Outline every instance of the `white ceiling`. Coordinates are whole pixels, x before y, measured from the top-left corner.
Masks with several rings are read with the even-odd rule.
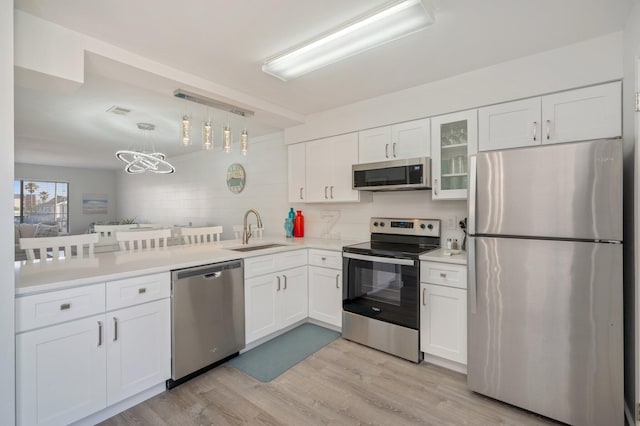
[[[286,83],[260,72],[263,60],[383,4],[389,0],[210,0],[206,1],[112,0],[15,0],[16,8],[138,54],[304,115],[430,82],[476,69],[621,30],[633,0],[434,0],[435,24],[426,30],[335,64]],[[119,127],[135,128],[135,122],[143,120],[157,124],[157,145],[164,143],[177,155],[177,124],[183,105],[178,99],[89,74],[84,86],[71,95],[63,96],[16,88],[16,161],[55,164],[55,157],[70,158],[70,153],[88,153],[96,167],[118,167],[112,160],[115,146],[121,147],[132,134]],[[135,109],[136,115],[122,121],[102,113],[113,104]],[[274,131],[273,123],[260,124],[254,121],[248,126],[252,136]],[[68,165],[78,163],[74,158]]]

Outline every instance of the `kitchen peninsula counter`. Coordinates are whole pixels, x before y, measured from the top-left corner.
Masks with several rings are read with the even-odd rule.
[[[245,252],[238,252],[229,249],[242,247],[241,240],[228,240],[213,244],[191,245],[178,245],[157,249],[147,249],[132,251],[119,251],[96,254],[92,257],[48,260],[44,261],[16,261],[14,265],[15,271],[16,297],[30,294],[122,279],[219,262],[265,255],[300,249],[313,248],[326,250],[341,251],[343,246],[355,243],[355,241],[335,240],[312,238],[283,239],[278,237],[251,241],[248,246],[272,243],[281,243],[287,245],[278,247]]]

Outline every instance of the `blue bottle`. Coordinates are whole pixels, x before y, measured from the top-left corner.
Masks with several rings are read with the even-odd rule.
[[[293,208],[290,208],[290,210],[288,214],[288,216],[290,219],[294,219],[295,217],[295,213]]]

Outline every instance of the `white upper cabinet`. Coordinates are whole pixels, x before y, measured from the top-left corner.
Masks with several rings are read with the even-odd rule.
[[[478,151],[484,151],[520,147],[540,144],[541,135],[540,114],[541,102],[540,98],[533,98],[480,108],[478,113],[479,127]]]
[[[622,136],[621,82],[612,83],[563,92],[542,97],[542,120],[543,132],[542,143],[557,143]]]
[[[288,146],[288,201],[292,203],[305,201],[306,181],[306,151],[304,143],[297,144]]]
[[[358,137],[357,132],[323,139],[305,143],[306,149],[306,178],[307,194],[305,198],[305,202],[338,202],[359,201],[360,197],[359,191],[352,190],[352,165],[358,163]]]
[[[621,81],[527,99],[495,105],[479,109],[479,150],[484,151],[528,146],[534,145],[569,142],[610,137],[618,137],[622,135]]]
[[[426,119],[416,120],[367,130],[359,132],[359,163],[364,163],[429,156],[430,152],[430,119]]]
[[[477,153],[477,110],[465,111],[431,118],[432,130],[432,147],[431,151],[432,159],[432,199],[467,199],[468,173],[468,155]]]

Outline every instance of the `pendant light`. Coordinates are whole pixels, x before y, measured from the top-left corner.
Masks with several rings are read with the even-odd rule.
[[[223,131],[223,150],[226,154],[231,152],[231,131],[230,127],[229,122],[228,122]]]
[[[247,156],[248,144],[248,133],[246,129],[243,129],[243,130],[241,134],[241,152],[243,156]]]
[[[182,118],[182,129],[181,133],[182,141],[183,146],[190,146],[191,144],[191,136],[190,132],[191,128],[191,124],[188,116],[185,114]]]
[[[209,150],[213,149],[213,130],[211,116],[207,107],[208,118],[203,124],[203,143],[202,148],[205,150]]]

